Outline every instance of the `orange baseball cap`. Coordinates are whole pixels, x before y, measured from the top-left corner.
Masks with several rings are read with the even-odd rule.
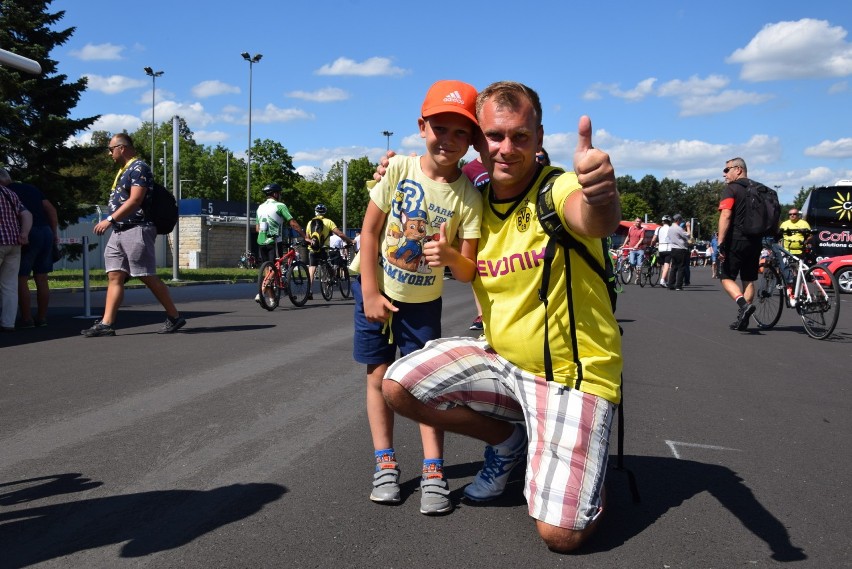
[[[448,112],[460,114],[468,118],[478,125],[475,110],[475,104],[477,92],[474,87],[464,82],[452,80],[442,80],[435,83],[429,88],[421,108],[421,116],[425,118],[436,114]]]

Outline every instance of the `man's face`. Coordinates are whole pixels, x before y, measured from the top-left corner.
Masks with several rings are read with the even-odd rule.
[[[726,182],[730,183],[737,180],[742,170],[743,169],[739,166],[729,164],[728,162],[723,170],[723,175]]]
[[[641,220],[640,218],[636,218],[634,221],[634,226],[637,228],[641,227]]]
[[[482,160],[491,177],[491,181],[495,189],[518,192],[526,188],[537,170],[536,153],[541,146],[543,137],[543,129],[538,123],[533,106],[525,99],[515,110],[507,106],[498,107],[492,98],[483,104],[478,117],[484,140],[479,148]]]
[[[122,154],[124,146],[121,141],[114,138],[110,140],[108,147],[108,151],[111,157],[116,163],[123,164],[124,160]]]

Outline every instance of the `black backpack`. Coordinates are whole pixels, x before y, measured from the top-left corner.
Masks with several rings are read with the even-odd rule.
[[[583,376],[582,366],[578,354],[571,275],[571,250],[591,267],[606,284],[613,312],[615,311],[617,301],[616,280],[608,245],[609,239],[600,239],[603,252],[603,266],[596,260],[585,245],[570,234],[559,218],[552,198],[552,188],[556,178],[565,171],[555,168],[546,173],[539,189],[536,201],[536,211],[539,222],[549,237],[543,260],[542,284],[539,290],[539,298],[545,304],[544,343],[545,376],[547,381],[553,381],[552,362],[549,346],[547,306],[547,295],[550,277],[550,271],[557,243],[565,250],[565,268],[568,287],[568,313],[571,335],[571,343],[578,375],[574,388],[579,389]],[[635,502],[641,502],[635,475],[623,465],[624,423],[624,383],[622,374],[621,380],[622,400],[618,407],[617,458],[615,469],[626,473],[631,493]],[[624,332],[619,325],[619,334]]]
[[[324,231],[325,233],[325,226],[321,218],[315,217],[308,222],[308,229],[307,233],[309,240],[309,247],[312,252],[320,252],[325,239]]]
[[[178,205],[174,195],[163,186],[156,182],[153,182],[153,186],[144,199],[142,207],[145,219],[151,222],[155,225],[158,234],[163,235],[171,233],[178,221]]]
[[[743,235],[753,237],[773,236],[777,231],[781,212],[781,208],[777,192],[761,183],[748,179],[740,179],[735,181],[746,189],[746,202],[740,228]]]

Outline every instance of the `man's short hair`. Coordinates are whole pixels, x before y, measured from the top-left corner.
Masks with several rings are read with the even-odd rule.
[[[742,168],[744,173],[747,173],[747,167],[744,159],[739,157],[735,157],[726,161],[726,164],[728,164],[732,167],[738,167]]]
[[[131,136],[125,132],[115,134],[112,138],[119,144],[124,145],[131,148],[134,148],[134,145]]]
[[[493,99],[498,106],[504,106],[514,109],[518,108],[524,98],[529,100],[535,111],[538,126],[542,126],[542,109],[539,95],[531,88],[521,83],[509,81],[499,81],[491,84],[478,94],[476,101],[476,113],[478,118],[482,108],[488,99]]]

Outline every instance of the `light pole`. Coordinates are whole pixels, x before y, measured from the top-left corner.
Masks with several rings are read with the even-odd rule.
[[[252,114],[252,82],[253,64],[258,62],[262,59],[262,54],[256,54],[252,56],[247,52],[242,52],[243,59],[249,62],[250,71],[249,80],[249,105],[248,128],[247,174],[246,199],[246,245],[245,250],[250,252],[250,181],[251,177],[250,173],[251,165],[251,147],[252,141],[251,136]]]
[[[387,137],[387,146],[386,150],[389,151],[389,142],[390,138],[394,133],[390,131],[386,130],[381,133],[386,137]]]
[[[144,70],[148,76],[152,77],[152,110],[151,133],[151,163],[152,175],[153,177],[155,159],[154,150],[155,113],[155,92],[156,78],[163,75],[164,71],[160,70],[155,72],[151,67],[144,67]]]
[[[167,170],[168,172],[167,162],[168,158],[167,153],[167,144],[165,140],[163,142],[163,157],[159,160],[163,164],[164,172],[164,180],[163,184],[166,188],[168,187]]]

